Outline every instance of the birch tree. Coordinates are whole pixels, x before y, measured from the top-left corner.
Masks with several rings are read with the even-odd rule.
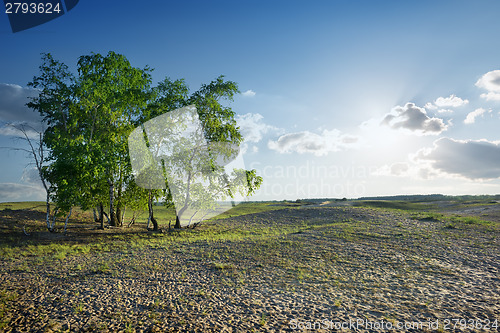
[[[28,147],[27,148],[17,147],[0,147],[3,148],[25,152],[32,159],[41,183],[44,189],[46,196],[45,195],[46,211],[46,218],[45,218],[48,231],[53,232],[55,227],[55,218],[52,223],[50,217],[50,199],[51,191],[50,184],[47,179],[45,173],[47,167],[46,162],[47,149],[44,143],[43,137],[44,133],[43,130],[37,130],[31,126],[25,123],[18,124],[8,124],[19,133],[18,138],[27,143]]]
[[[127,203],[124,194],[131,177],[131,168],[128,156],[127,141],[128,134],[138,123],[143,108],[148,104],[151,79],[149,67],[143,69],[132,67],[123,55],[110,52],[105,56],[94,54],[79,57],[77,65],[77,75],[70,74],[67,66],[56,60],[49,54],[43,54],[39,74],[28,84],[41,92],[37,98],[33,98],[29,106],[39,112],[48,125],[43,139],[50,151],[48,158],[50,164],[47,175],[54,187],[53,200],[65,207],[77,205],[85,209],[99,206],[101,227],[104,226],[104,202],[108,202],[110,224],[114,226],[122,226],[122,212]]]

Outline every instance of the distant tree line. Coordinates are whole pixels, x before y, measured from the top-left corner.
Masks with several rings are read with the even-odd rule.
[[[460,201],[477,200],[500,200],[500,195],[460,195],[454,196],[439,194],[431,194],[427,195],[401,195],[387,196],[365,197],[361,197],[355,200],[365,201],[363,200],[377,200],[400,201],[423,202],[437,201],[450,200]]]

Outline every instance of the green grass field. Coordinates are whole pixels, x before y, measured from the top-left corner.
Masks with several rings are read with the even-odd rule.
[[[104,231],[94,230],[99,225],[92,221],[92,212],[75,209],[69,223],[68,235],[63,235],[61,228],[64,221],[59,221],[59,232],[51,234],[46,231],[46,226],[43,220],[45,212],[45,202],[0,203],[0,211],[5,215],[2,221],[3,231],[0,235],[3,241],[0,245],[0,255],[6,257],[38,256],[59,258],[74,254],[114,250],[123,250],[145,246],[160,247],[167,247],[176,242],[217,241],[229,241],[270,237],[292,233],[307,228],[315,228],[314,224],[304,221],[298,224],[284,225],[253,223],[232,225],[224,223],[224,220],[241,216],[249,216],[249,221],[256,222],[251,216],[261,213],[285,209],[297,209],[310,203],[304,201],[300,202],[252,202],[242,203],[214,218],[205,221],[196,229],[168,230],[169,223],[175,221],[175,210],[161,206],[155,206],[155,216],[163,229],[162,233],[148,232],[146,228],[147,211],[140,212],[133,227],[112,228]],[[387,211],[403,212],[413,220],[441,222],[448,229],[467,226],[482,226],[494,229],[498,228],[498,223],[478,216],[467,216],[447,213],[431,202],[418,203],[402,201],[370,200],[366,201],[354,201],[350,203],[354,207],[375,209],[382,212]],[[467,208],[493,204],[486,199],[482,202],[458,201],[453,204]],[[125,215],[125,226],[134,212],[127,211]],[[5,219],[10,214],[16,216],[19,212],[18,218]],[[26,236],[22,230],[23,227],[32,236]]]

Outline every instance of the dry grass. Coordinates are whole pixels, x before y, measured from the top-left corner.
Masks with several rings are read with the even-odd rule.
[[[367,319],[373,320],[410,321],[459,318],[474,319],[494,319],[500,316],[499,273],[499,220],[494,217],[499,206],[488,205],[488,216],[465,215],[456,209],[451,212],[397,210],[393,209],[323,205],[305,205],[285,204],[281,206],[259,204],[202,225],[199,229],[160,233],[146,232],[144,224],[122,229],[95,230],[93,223],[87,224],[85,212],[71,224],[72,228],[67,235],[46,233],[40,229],[29,237],[19,234],[19,225],[11,226],[24,218],[44,226],[37,212],[22,210],[0,211],[4,242],[1,248],[0,291],[1,330],[8,332],[16,330],[53,331],[193,331],[216,332],[232,329],[238,331],[292,331],[291,322],[297,321]]]

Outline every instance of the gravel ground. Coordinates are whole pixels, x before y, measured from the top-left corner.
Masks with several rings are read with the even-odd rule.
[[[131,246],[125,250],[82,254],[47,260],[35,256],[1,259],[0,278],[2,306],[0,310],[0,332],[61,332],[65,331],[134,332],[187,332],[350,331],[362,332],[397,331],[419,332],[434,331],[432,325],[439,322],[439,330],[452,332],[481,331],[454,325],[453,318],[484,323],[500,319],[499,241],[497,228],[463,224],[448,229],[443,221],[411,220],[408,214],[356,207],[305,206],[300,209],[285,209],[230,218],[220,222],[230,227],[255,230],[271,227],[283,228],[283,233],[257,234],[230,240],[186,242],[180,241],[166,245]],[[382,331],[381,324],[395,329]],[[493,326],[484,332],[498,331]],[[396,329],[398,324],[407,328]],[[346,329],[338,329],[342,323]]]

